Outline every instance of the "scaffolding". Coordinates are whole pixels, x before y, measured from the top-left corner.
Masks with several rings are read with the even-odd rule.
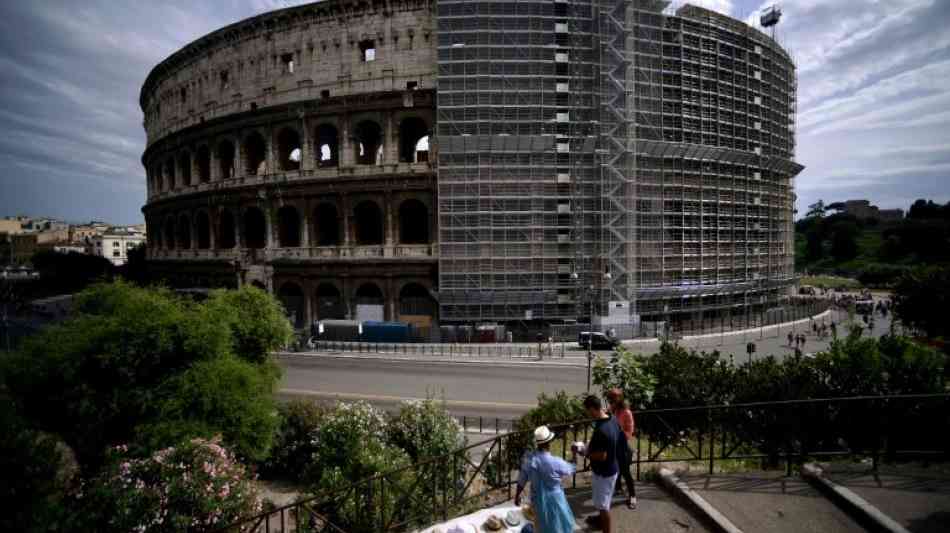
[[[795,68],[788,54],[769,37],[736,20],[688,4],[674,11],[662,0],[574,0],[499,2],[438,0],[438,116],[440,263],[440,314],[442,322],[591,321],[601,327],[635,325],[639,320],[672,321],[773,307],[793,280],[792,179],[803,168],[794,162]]]

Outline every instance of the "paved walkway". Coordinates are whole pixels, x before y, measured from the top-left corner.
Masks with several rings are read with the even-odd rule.
[[[637,485],[638,510],[627,510],[625,494],[615,497],[611,514],[614,526],[614,533],[705,533],[713,531],[695,514],[676,501],[665,491],[652,483],[644,482]],[[584,517],[596,513],[591,506],[591,492],[589,488],[578,489],[568,491],[568,498],[579,526],[585,527],[579,531],[592,531],[584,526]]]
[[[834,463],[822,465],[825,477],[849,489],[912,532],[917,533],[944,533],[950,531],[950,473],[935,466],[916,465],[880,466],[877,473],[870,472],[867,465]]]
[[[866,530],[804,480],[798,477],[784,477],[784,472],[756,472],[743,474],[685,475],[679,478],[744,532],[809,533],[860,533]]]

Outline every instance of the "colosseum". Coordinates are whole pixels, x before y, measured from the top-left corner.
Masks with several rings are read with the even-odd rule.
[[[688,4],[674,10],[661,0],[328,0],[262,14],[200,37],[152,69],[140,92],[148,145],[142,157],[147,177],[148,268],[178,287],[211,287],[256,284],[278,295],[299,327],[319,318],[401,320],[418,326],[500,324],[529,326],[591,322],[632,336],[639,324],[705,319],[768,311],[782,305],[793,283],[793,178],[803,168],[794,161],[796,78],[792,57],[766,34],[737,20]]]

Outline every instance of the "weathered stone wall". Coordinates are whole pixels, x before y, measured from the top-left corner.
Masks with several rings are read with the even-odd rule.
[[[425,146],[434,125],[434,47],[432,6],[426,2],[352,2],[343,0],[325,2],[276,11],[242,21],[198,39],[157,66],[144,83],[141,98],[148,144],[142,159],[148,175],[148,202],[145,207],[150,265],[155,272],[181,286],[234,286],[254,283],[278,294],[295,313],[298,325],[315,318],[352,318],[356,303],[380,300],[387,319],[399,319],[401,306],[408,311],[435,308],[423,301],[435,287],[437,257],[434,146]]]

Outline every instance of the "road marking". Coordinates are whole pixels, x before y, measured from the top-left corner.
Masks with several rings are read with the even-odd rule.
[[[360,394],[327,392],[298,389],[281,389],[277,392],[281,394],[315,397],[327,399],[350,400],[359,400],[383,402],[422,401],[426,398],[403,397],[395,396]],[[452,400],[445,400],[437,399],[437,401],[444,402],[447,406],[464,407],[489,407],[511,409],[522,409],[526,411],[536,406],[531,404]]]

